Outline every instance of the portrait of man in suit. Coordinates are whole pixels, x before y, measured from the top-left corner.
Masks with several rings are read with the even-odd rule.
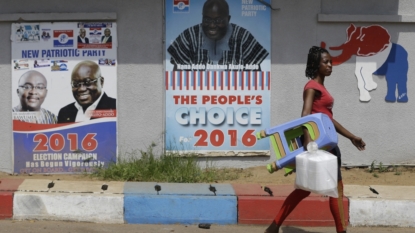
[[[47,81],[44,75],[38,71],[30,70],[21,76],[18,82],[18,88],[16,91],[20,101],[18,105],[12,108],[12,112],[14,113],[25,112],[23,113],[36,112],[38,113],[34,114],[30,114],[25,117],[20,117],[19,119],[19,114],[13,114],[13,118],[21,121],[40,124],[56,124],[56,116],[51,112],[41,107],[46,97],[48,92],[47,87]]]
[[[101,43],[112,43],[112,38],[110,29],[106,28],[104,31],[104,36],[101,37]]]
[[[79,32],[78,39],[78,43],[82,43],[89,44],[89,38],[86,37],[86,30],[83,28],[81,28]]]
[[[76,122],[80,122],[88,120],[95,119],[93,112],[99,110],[116,110],[116,99],[110,97],[102,90],[104,85],[104,78],[101,74],[100,68],[98,64],[92,61],[81,61],[73,69],[71,76],[71,86],[73,95],[76,101],[60,109],[58,116],[58,123]]]

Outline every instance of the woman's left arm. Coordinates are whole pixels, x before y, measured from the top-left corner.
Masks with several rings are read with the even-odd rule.
[[[337,132],[341,135],[351,140],[352,144],[360,151],[365,150],[365,147],[366,145],[362,138],[356,136],[350,132],[345,128],[338,122],[336,120],[332,119],[334,125]]]

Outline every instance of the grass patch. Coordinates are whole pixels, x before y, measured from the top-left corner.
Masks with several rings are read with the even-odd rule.
[[[238,173],[236,169],[216,168],[206,160],[206,164],[203,168],[198,165],[197,158],[194,154],[189,153],[185,154],[180,154],[177,152],[170,152],[156,156],[153,152],[152,147],[150,147],[145,151],[137,150],[126,153],[122,157],[128,159],[121,159],[116,163],[111,163],[107,168],[98,167],[89,175],[103,180],[126,181],[155,182],[182,183],[208,183],[218,181],[231,180],[238,179],[240,172]]]
[[[397,165],[385,166],[381,161],[377,166],[376,161],[375,159],[368,168],[367,168],[366,172],[373,173],[372,175],[377,178],[380,176],[378,175],[382,173],[393,172],[395,176],[396,175],[401,175],[404,173],[402,172],[407,172],[414,173],[415,171],[415,167],[407,166],[402,165],[402,166]]]
[[[376,160],[374,160],[369,167],[368,170],[369,173],[374,173],[377,169],[378,173],[384,173],[389,171],[388,167],[386,166],[381,162],[380,161],[378,165],[376,165]]]

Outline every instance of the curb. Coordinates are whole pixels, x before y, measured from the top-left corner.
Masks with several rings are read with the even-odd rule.
[[[268,224],[272,222],[287,197],[294,189],[294,185],[274,185],[266,186],[271,190],[272,195],[263,191],[261,185],[251,184],[247,185],[241,184],[233,185],[238,197],[238,223],[243,224]],[[284,225],[291,226],[322,227],[327,226],[335,226],[329,205],[329,197],[324,197],[323,196],[311,193],[310,196],[301,201],[291,214],[287,218],[284,222]],[[343,198],[344,212],[346,221],[346,225],[348,225],[348,209],[349,203],[347,198]],[[254,193],[255,189],[258,196]],[[248,186],[250,190],[246,190]]]
[[[349,196],[350,206],[350,224],[353,226],[383,226],[406,227],[415,227],[415,186],[381,186],[375,185],[370,186],[380,194],[376,194],[370,191],[368,186],[352,185],[348,185],[345,189],[345,195]]]
[[[125,211],[124,216],[126,223],[145,224],[173,224],[177,223],[184,224],[208,223],[221,224],[237,224],[237,198],[231,185],[227,184],[215,184],[211,192],[209,188],[210,184],[204,184],[162,183],[140,182],[126,182],[124,190],[124,201]],[[159,185],[159,191],[155,190],[155,185]]]
[[[269,224],[274,218],[288,194],[294,189],[293,185],[276,185],[268,186],[270,191],[265,192],[259,184],[193,184],[142,182],[107,182],[105,189],[102,181],[59,181],[28,179],[2,179],[0,185],[0,219],[31,220],[54,220],[108,223],[145,224],[195,224],[199,223],[222,224]],[[372,194],[367,186],[345,185],[345,198],[343,199],[347,224],[353,226],[378,226],[415,227],[415,187],[409,186],[373,186],[381,195]],[[309,227],[324,226],[334,226],[328,202],[328,197],[312,194],[301,202],[285,221],[284,225]]]
[[[16,179],[5,179],[0,181],[0,219],[8,219],[13,218],[13,198],[14,194],[18,189],[18,188],[23,181],[23,180],[19,179],[15,180]]]

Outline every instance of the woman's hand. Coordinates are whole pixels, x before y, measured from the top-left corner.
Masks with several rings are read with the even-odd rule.
[[[360,151],[366,150],[365,149],[366,144],[365,143],[362,139],[362,138],[356,136],[352,138],[351,137],[351,141],[354,146],[356,146],[356,148]]]

